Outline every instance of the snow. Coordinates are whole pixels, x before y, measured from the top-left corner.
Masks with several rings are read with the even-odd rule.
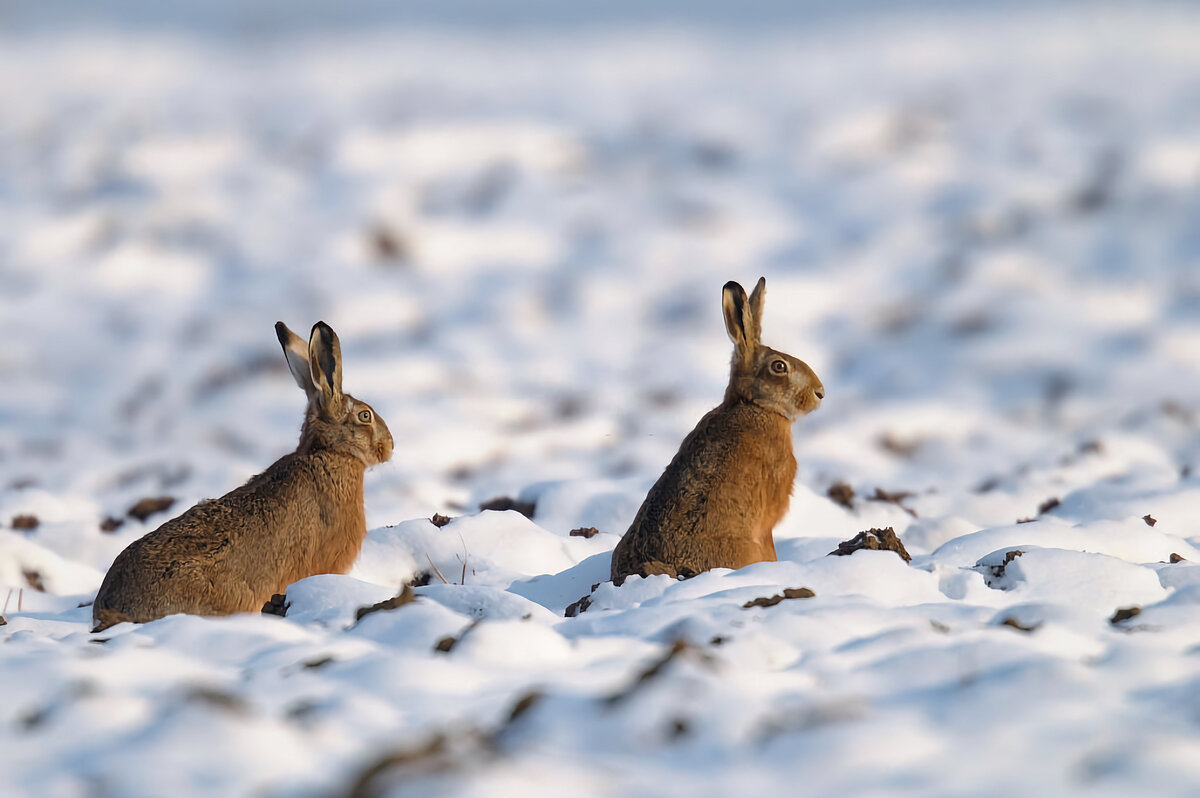
[[[356,25],[262,5],[248,18],[220,3],[172,26],[131,0],[103,24],[14,9],[0,41],[0,298],[0,572],[0,795],[21,796],[527,796],[789,794],[820,796],[1195,795],[1200,789],[1196,655],[1200,648],[1200,146],[1198,15],[1175,5],[1050,7],[992,3],[971,12],[911,3],[891,14],[779,11],[760,3],[735,25],[706,4],[693,25],[647,24],[658,17],[618,3],[595,25],[568,17],[492,30],[425,9],[399,24],[378,8]],[[110,562],[126,545],[199,500],[229,491],[294,446],[304,408],[271,329],[277,319],[301,330],[321,318],[340,332],[346,389],[376,407],[396,438],[394,459],[366,474],[367,542],[349,574],[312,576],[287,588],[286,616],[178,617],[90,633],[90,603]],[[684,435],[722,395],[730,350],[721,319],[720,286],[768,277],[763,340],[810,363],[828,390],[822,408],[793,427],[799,468],[790,511],[774,531],[780,561],[674,580],[663,575],[609,584],[609,553]],[[913,560],[883,550],[826,556],[861,530],[893,526]],[[411,602],[359,616],[424,571],[432,575]],[[164,495],[176,502],[143,522],[127,514],[137,500]],[[532,515],[477,508],[501,495],[533,506]],[[747,607],[796,587],[816,595]],[[848,508],[829,498],[835,483],[855,491]]]

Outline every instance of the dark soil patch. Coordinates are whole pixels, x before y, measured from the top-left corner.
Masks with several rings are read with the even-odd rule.
[[[410,254],[410,247],[407,241],[397,232],[383,223],[376,223],[367,232],[367,242],[370,253],[376,261],[395,265],[408,259]]]
[[[906,440],[899,438],[891,433],[886,433],[877,440],[880,447],[890,454],[902,459],[912,459],[924,443],[919,440]]]
[[[603,702],[610,706],[615,706],[629,699],[648,683],[656,679],[671,662],[686,655],[694,655],[702,662],[708,662],[709,658],[685,640],[677,639],[665,654],[638,674],[629,686],[610,695]]]
[[[3,617],[5,616],[0,616],[0,626],[8,625],[7,624],[7,620]]]
[[[302,664],[305,669],[319,669],[334,662],[335,658],[329,655],[325,655],[305,661]]]
[[[176,501],[173,497],[165,496],[160,497],[150,497],[144,498],[135,503],[127,512],[128,516],[144,522],[149,516],[168,510]]]
[[[1038,515],[1043,515],[1053,510],[1061,505],[1061,500],[1056,497],[1051,497],[1039,505],[1038,510]]]
[[[29,514],[18,514],[13,517],[11,523],[12,529],[17,530],[26,531],[35,529],[39,526],[40,522],[36,515]]]
[[[407,585],[413,588],[426,586],[430,584],[432,577],[432,573],[429,571],[421,571],[416,574],[408,581]]]
[[[249,708],[243,699],[234,694],[208,687],[198,687],[191,690],[187,695],[187,700],[194,702],[201,703],[230,714],[243,716],[248,714]]]
[[[1115,625],[1135,617],[1141,614],[1141,608],[1137,606],[1118,608],[1109,620],[1111,624]]]
[[[1142,519],[1148,526],[1152,527],[1156,525],[1157,520],[1149,514],[1146,514]]]
[[[533,518],[536,507],[535,502],[530,502],[520,501],[506,496],[502,496],[484,502],[479,505],[479,510],[484,511],[505,511],[514,510],[531,519]]]
[[[1015,558],[1022,556],[1024,551],[1017,549],[1006,552],[1004,561],[997,565],[989,566],[990,571],[992,576],[997,579],[1005,578],[1007,564],[1012,562]]]
[[[1042,625],[1039,623],[1028,625],[1023,624],[1015,618],[1010,616],[1001,621],[1001,625],[1009,627],[1027,633],[1033,632]]]
[[[41,592],[45,592],[45,587],[43,577],[37,570],[24,569],[22,572],[27,584],[33,589]]]
[[[911,562],[911,557],[892,527],[882,528],[874,528],[858,533],[854,538],[841,542],[836,550],[830,552],[828,556],[846,556],[863,549],[892,551],[898,554],[905,563]]]
[[[599,534],[599,530],[594,527],[581,527],[570,530],[569,536],[583,537],[584,538],[589,539]]]
[[[567,606],[564,613],[564,617],[576,617],[580,614],[588,609],[591,605],[591,596],[587,595],[572,603]]]
[[[274,594],[263,606],[261,612],[263,614],[285,617],[290,604],[286,599],[286,594]]]
[[[544,694],[536,690],[531,690],[520,697],[515,703],[510,711],[506,721],[506,725],[511,724],[527,713],[538,703],[544,698]]]
[[[99,528],[101,532],[110,533],[114,532],[122,526],[125,520],[109,516],[100,523]]]
[[[409,585],[405,585],[399,594],[393,597],[369,606],[360,607],[356,612],[355,619],[357,624],[364,617],[375,612],[387,610],[393,610],[410,603],[416,601],[416,595],[413,590]]]
[[[440,514],[435,514],[430,518],[430,522],[436,527],[441,528],[450,523],[452,519],[448,516]]]
[[[1169,563],[1175,564],[1186,561],[1187,559],[1177,553],[1172,553],[1169,558]]]
[[[870,500],[893,504],[899,507],[914,517],[918,517],[916,512],[902,503],[916,494],[910,491],[887,491],[881,488],[877,487],[873,495],[867,498]]]
[[[848,509],[853,509],[853,501],[855,497],[855,491],[847,482],[836,482],[828,488],[827,494],[830,500]]]
[[[458,638],[451,636],[442,637],[435,645],[433,650],[444,653],[449,653],[458,642]]]
[[[816,594],[810,588],[787,588],[782,593],[767,597],[760,597],[747,602],[743,605],[743,609],[747,609],[757,607],[770,607],[778,604],[785,600],[813,598]]]

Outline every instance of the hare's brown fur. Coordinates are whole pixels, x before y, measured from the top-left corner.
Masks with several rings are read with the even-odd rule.
[[[355,561],[366,533],[363,499],[363,478],[366,467],[391,458],[392,435],[368,405],[341,392],[340,350],[335,333],[322,322],[315,326],[305,355],[304,342],[280,324],[276,328],[294,376],[310,398],[298,448],[221,499],[203,501],[130,545],[113,561],[92,608],[98,630],[122,621],[143,622],[174,613],[213,615],[258,611],[270,598],[296,580],[316,574],[345,572]]]
[[[766,282],[761,279],[748,301],[740,284],[726,284],[723,303],[727,327],[735,345],[730,381],[723,402],[702,418],[648,494],[632,524],[614,550],[610,575],[618,585],[628,576],[657,574],[689,575],[717,567],[738,568],[753,562],[776,560],[772,530],[787,511],[797,464],[792,451],[791,422],[816,408],[825,393],[820,381],[805,363],[761,344],[761,317]]]

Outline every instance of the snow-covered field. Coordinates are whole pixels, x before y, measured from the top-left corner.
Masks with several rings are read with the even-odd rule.
[[[132,29],[0,35],[0,612],[0,793],[4,796],[774,796],[1196,795],[1200,790],[1200,42],[1200,16],[1151,7],[826,23],[808,31],[508,31],[359,29],[248,42]],[[90,634],[90,599],[121,548],[198,500],[229,491],[294,446],[304,408],[271,329],[277,319],[302,332],[321,318],[342,337],[346,389],[378,408],[397,440],[394,460],[366,475],[368,539],[352,573],[309,578],[289,588],[287,616],[182,617]],[[768,277],[764,341],[809,362],[827,387],[824,407],[794,427],[798,472],[791,511],[775,532],[780,561],[678,581],[656,577],[600,586],[578,618],[563,611],[608,576],[610,551],[685,433],[722,396],[730,350],[719,311],[722,283]],[[860,530],[893,526],[914,559],[883,551],[825,556]],[[354,618],[423,571],[432,573],[412,603]],[[126,514],[139,499],[168,496],[175,502],[142,522]],[[816,596],[747,608],[747,602],[803,586]],[[533,515],[477,509],[497,496],[520,500]]]

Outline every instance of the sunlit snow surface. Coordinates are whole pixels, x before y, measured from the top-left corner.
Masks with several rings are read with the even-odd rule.
[[[298,796],[359,795],[586,796],[879,796],[1196,795],[1200,788],[1200,462],[1200,18],[1143,7],[1141,15],[1113,11],[832,24],[810,31],[532,33],[348,31],[248,43],[142,32],[0,35],[0,598],[0,794],[16,796]],[[369,536],[354,571],[293,585],[287,617],[175,618],[90,635],[90,599],[121,548],[194,502],[232,489],[294,446],[303,407],[271,328],[280,319],[299,331],[324,318],[342,336],[346,389],[377,407],[396,437],[395,459],[365,477]],[[722,396],[730,348],[719,313],[722,283],[768,277],[764,340],[809,362],[827,386],[824,407],[794,427],[799,469],[790,513],[775,531],[780,561],[678,582],[662,577],[601,586],[579,618],[562,611],[607,577],[609,552],[684,434]],[[902,535],[913,563],[886,552],[824,556],[860,530],[889,525]],[[414,603],[355,620],[355,610],[389,597],[421,570],[438,571]],[[101,532],[141,497],[175,497],[170,512]],[[475,508],[501,494],[536,503],[533,518]],[[808,586],[816,597],[745,610],[746,601]],[[857,491],[852,510],[826,498],[838,481]],[[35,515],[36,529],[11,529],[17,515]],[[1115,610],[1138,606],[1141,615],[1112,624]],[[869,497],[909,491],[901,506]]]

